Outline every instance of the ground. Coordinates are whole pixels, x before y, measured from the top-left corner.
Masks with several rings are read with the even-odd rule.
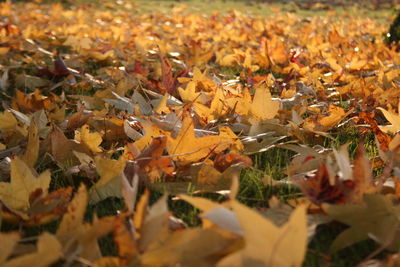
[[[175,197],[182,193],[205,197],[220,203],[229,197],[220,191],[230,189],[218,168],[217,157],[234,152],[234,159],[245,167],[240,170],[240,184],[236,198],[242,203],[266,215],[273,196],[292,206],[298,206],[289,201],[305,196],[308,202],[321,208],[316,212],[323,215],[322,204],[359,204],[358,191],[387,195],[387,191],[365,183],[371,163],[371,177],[379,179],[388,168],[397,165],[381,155],[397,154],[395,131],[387,132],[377,126],[389,124],[396,128],[398,108],[398,54],[395,47],[388,47],[383,38],[396,14],[393,5],[385,3],[377,9],[375,5],[339,3],[236,1],[108,1],[78,1],[38,1],[31,3],[17,2],[1,10],[0,61],[0,97],[3,102],[0,119],[6,126],[0,126],[0,156],[5,168],[0,174],[3,185],[10,182],[10,161],[20,157],[35,177],[48,169],[52,172],[49,192],[70,187],[75,192],[83,182],[89,189],[89,204],[84,219],[89,221],[96,217],[115,216],[126,209],[122,195],[113,185],[102,186],[117,174],[112,170],[122,158],[127,178],[126,160],[135,160],[144,171],[140,172],[139,195],[143,195],[146,187],[150,189],[150,204],[156,203],[167,190],[169,212],[190,227],[202,226],[199,209]],[[370,258],[385,260],[394,252],[375,240],[367,239],[333,253],[329,251],[334,240],[347,226],[342,220],[318,225],[308,244],[303,266],[352,266]],[[45,232],[59,233],[61,217],[44,225],[17,216],[17,223],[6,220],[1,224],[1,232],[19,231],[27,241]],[[337,181],[316,193],[309,192],[316,188],[304,183],[293,182],[304,177],[328,177],[317,164],[327,165],[337,178],[344,176],[345,165],[353,169],[354,177],[345,183]],[[175,127],[164,115],[174,113],[181,125],[188,121],[197,128],[193,136],[211,144],[208,148],[203,145],[179,144],[191,138],[177,130],[166,130],[155,118]],[[114,241],[111,233],[99,239],[102,256],[115,256],[122,252],[116,244],[114,228]],[[27,205],[35,206],[43,193],[34,191],[27,195]],[[0,198],[5,205],[4,212],[22,209],[16,204],[9,204],[0,190]],[[220,125],[236,128],[231,139],[222,137]],[[162,103],[162,95],[172,95],[179,104]],[[363,169],[362,187],[357,184],[360,165]],[[293,159],[297,153],[306,156],[300,164]],[[397,188],[385,189],[398,198],[399,193]],[[166,135],[168,140],[145,138],[151,136]],[[315,168],[306,169],[310,162],[315,160]],[[224,142],[230,143],[220,151],[218,146]],[[29,207],[27,214],[35,214],[35,209]],[[237,140],[244,143],[244,148],[238,148]],[[294,149],[290,146],[305,147],[309,150]],[[261,90],[259,105],[255,96]],[[208,177],[218,177],[220,183],[213,181]],[[157,150],[157,144],[152,142],[161,142],[162,148]],[[36,126],[23,121],[35,120]],[[384,179],[396,181],[394,175]],[[196,90],[189,92],[191,82]],[[134,90],[141,95],[132,97]],[[314,214],[310,205],[307,213]],[[365,159],[369,164],[359,163]]]

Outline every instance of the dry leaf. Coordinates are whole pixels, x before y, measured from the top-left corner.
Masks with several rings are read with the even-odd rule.
[[[218,153],[226,149],[234,144],[235,140],[232,140],[232,138],[226,137],[222,134],[218,136],[204,136],[197,139],[194,134],[194,129],[193,120],[188,116],[186,116],[183,121],[183,123],[178,135],[176,138],[168,138],[166,147],[168,152],[175,160],[179,160],[182,164],[186,164],[197,161],[201,159],[211,155],[213,153]]]
[[[279,228],[256,212],[235,201],[232,204],[232,208],[240,223],[244,232],[245,246],[243,249],[229,255],[218,262],[217,266],[301,266],[305,257],[307,242],[307,232],[306,211],[305,206],[301,206],[297,207],[290,217],[288,222]],[[287,257],[288,253],[290,253],[290,257]]]
[[[50,173],[48,170],[44,172],[38,176],[35,175],[26,163],[17,157],[11,161],[11,179],[10,183],[4,182],[0,182],[0,200],[8,207],[12,209],[21,210],[27,210],[30,206],[30,198],[33,193],[39,193],[39,195],[46,195],[48,190],[51,178]]]
[[[37,246],[37,251],[32,253],[25,254],[16,258],[13,258],[6,262],[1,265],[7,267],[12,267],[27,266],[31,265],[41,267],[45,267],[49,266],[54,263],[62,257],[62,249],[61,245],[55,236],[51,234],[45,232],[38,237]]]
[[[89,125],[82,125],[80,133],[78,130],[75,135],[75,139],[83,144],[93,152],[102,152],[103,150],[99,147],[102,142],[102,137],[100,133],[96,132],[91,133],[89,129]]]

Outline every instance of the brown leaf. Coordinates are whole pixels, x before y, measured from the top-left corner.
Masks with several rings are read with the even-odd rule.
[[[87,154],[90,154],[90,151],[86,147],[82,146],[73,140],[69,140],[63,133],[60,129],[55,128],[49,135],[48,138],[50,138],[50,144],[51,144],[49,149],[52,156],[57,163],[61,167],[67,167],[72,166],[79,165],[79,161],[76,157],[73,152],[75,151]]]
[[[57,96],[53,95],[49,97],[42,96],[39,90],[34,91],[31,95],[27,95],[17,89],[15,90],[16,94],[16,95],[12,106],[17,109],[23,112],[32,112],[37,111],[42,109],[49,110],[50,110],[53,105],[53,103],[57,101]]]
[[[354,186],[352,190],[350,190],[349,197],[349,201],[356,203],[361,203],[363,200],[363,194],[371,194],[377,192],[378,188],[377,186],[374,186],[373,175],[370,163],[366,155],[365,147],[363,142],[360,142],[357,149],[356,156],[353,163],[354,164],[353,171],[353,178]]]
[[[141,171],[146,173],[149,179],[153,182],[157,179],[161,177],[162,172],[167,174],[171,174],[175,170],[175,166],[170,156],[163,156],[164,150],[166,149],[167,141],[167,136],[159,136],[161,137],[156,137],[152,139],[152,143],[144,150],[142,152],[136,159],[136,160]]]
[[[32,120],[28,129],[28,144],[25,151],[24,155],[20,158],[30,167],[33,168],[37,160],[39,153],[39,141],[38,130],[36,126],[34,121]]]
[[[246,168],[251,166],[252,164],[252,159],[247,156],[238,154],[234,152],[231,152],[227,153],[221,153],[217,155],[214,161],[214,166],[218,171],[222,172],[226,170],[229,167],[236,164],[240,163]]]
[[[137,256],[138,252],[138,248],[136,243],[132,232],[128,229],[129,222],[125,222],[124,218],[118,217],[116,220],[115,225],[113,231],[113,239],[117,247],[119,257],[125,261],[125,264],[130,262],[134,260]]]
[[[93,113],[92,112],[85,114],[84,113],[84,107],[81,107],[78,111],[71,116],[69,118],[67,124],[66,130],[74,130],[81,127],[87,123],[88,119],[92,117],[93,115]]]
[[[325,164],[321,163],[317,171],[313,176],[306,178],[303,177],[296,180],[294,182],[309,199],[314,203],[318,205],[325,203],[343,203],[346,201],[346,197],[341,186],[339,186],[338,181],[338,177],[334,177],[335,184],[331,185],[328,171]],[[349,187],[353,187],[353,183],[351,182]],[[346,182],[343,186],[347,187]]]
[[[389,149],[389,144],[391,140],[390,136],[384,132],[380,129],[377,122],[373,119],[374,117],[374,113],[360,112],[359,117],[372,127],[372,131],[373,131],[380,145],[380,148],[384,151],[388,151]]]
[[[160,53],[158,55],[160,59],[161,63],[161,67],[162,75],[161,79],[162,89],[161,93],[163,94],[167,93],[172,94],[174,94],[177,86],[177,82],[176,78],[173,77],[172,70],[170,63],[166,57]]]

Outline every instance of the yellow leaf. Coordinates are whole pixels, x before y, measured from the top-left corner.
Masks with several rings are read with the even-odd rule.
[[[37,244],[37,251],[32,253],[26,254],[10,260],[1,266],[5,267],[19,267],[26,266],[45,267],[49,266],[61,258],[62,254],[62,249],[61,245],[56,238],[56,237],[49,233],[44,233],[39,236]]]
[[[167,195],[164,195],[155,203],[151,206],[147,213],[141,226],[140,233],[140,242],[139,246],[141,251],[147,250],[153,248],[153,247],[163,243],[164,240],[168,237],[170,233],[168,223],[169,214],[167,202]]]
[[[350,63],[348,67],[351,70],[359,70],[365,67],[368,63],[368,61],[364,59],[358,59],[354,58]]]
[[[209,80],[207,78],[206,71],[202,72],[200,70],[198,67],[194,67],[193,72],[193,76],[192,78],[188,78],[184,77],[179,78],[179,82],[181,83],[190,82],[188,81],[201,82]]]
[[[85,186],[82,184],[79,188],[75,195],[73,199],[68,206],[67,212],[65,214],[56,233],[61,242],[63,243],[71,237],[69,236],[75,233],[79,233],[83,228],[83,221],[86,208],[88,201],[88,194]]]
[[[26,127],[15,118],[15,113],[13,116],[12,112],[8,111],[4,111],[6,112],[0,112],[0,130],[3,130],[14,131],[21,134],[22,136],[26,136],[28,133]]]
[[[183,83],[188,82],[185,89],[181,88],[178,88],[179,95],[180,95],[182,100],[187,103],[194,102],[200,102],[204,104],[205,100],[201,97],[203,96],[200,92],[196,92],[196,88],[199,86],[204,87],[209,87],[210,84],[214,85],[214,83],[208,80],[206,75],[206,71],[205,70],[203,74],[196,66],[193,71],[193,77],[191,78],[181,78],[180,77],[179,82]]]
[[[117,160],[105,158],[100,156],[96,156],[95,159],[96,169],[100,176],[100,180],[96,183],[96,186],[100,186],[105,184],[118,175],[122,173],[124,169],[126,164],[126,160],[122,157],[121,157]]]
[[[102,142],[102,138],[100,133],[96,132],[91,133],[89,129],[89,125],[86,124],[81,127],[81,131],[76,133],[75,139],[79,141],[85,145],[93,152],[102,152],[102,150],[99,146]]]
[[[9,52],[10,48],[11,47],[0,47],[0,56],[4,56],[5,55]]]
[[[281,227],[278,227],[273,223],[258,213],[251,209],[236,201],[232,201],[232,207],[233,211],[236,215],[244,231],[245,247],[241,250],[227,256],[218,263],[217,267],[234,266],[277,266],[286,267],[302,266],[305,255],[307,243],[307,234],[306,209],[304,205],[298,206],[291,216],[288,222]]]
[[[342,108],[334,105],[330,105],[328,111],[330,115],[323,115],[319,114],[317,115],[311,116],[305,119],[302,125],[303,129],[307,130],[320,135],[327,136],[326,132],[334,127],[349,114],[353,111],[351,109],[346,113]],[[320,110],[317,112],[321,112]]]
[[[18,232],[12,232],[8,233],[0,233],[0,244],[2,245],[2,249],[0,251],[0,264],[2,267],[4,263],[11,254],[12,253],[20,238],[20,236]]]
[[[235,111],[238,114],[242,116],[247,116],[251,107],[252,103],[251,95],[250,94],[249,89],[245,88],[242,95],[237,97],[229,98],[226,100],[226,104],[228,105],[230,109]]]
[[[255,62],[253,62],[253,58],[251,54],[250,55],[250,50],[247,50],[245,55],[245,59],[243,63],[243,67],[244,67],[251,70],[253,72],[257,71],[260,67],[256,65],[252,64]]]
[[[169,154],[175,158],[173,159],[180,161],[181,164],[186,164],[197,161],[207,156],[211,153],[218,153],[226,149],[236,142],[231,137],[227,137],[222,135],[218,136],[205,136],[198,138],[195,137],[194,132],[194,127],[193,122],[191,117],[186,116],[183,121],[181,129],[177,137],[175,138],[169,137],[167,141],[167,145],[166,147]]]
[[[193,102],[199,98],[200,93],[198,92],[196,92],[196,87],[197,83],[193,81],[192,81],[187,84],[185,89],[184,89],[180,87],[178,89],[179,94],[183,102],[188,103]]]
[[[238,55],[234,54],[227,54],[229,55],[225,55],[218,60],[218,64],[222,66],[227,66],[227,67],[236,65],[238,63],[239,59],[238,60]]]
[[[272,99],[271,94],[265,83],[260,85],[256,86],[256,89],[252,104],[250,108],[250,111],[253,117],[257,121],[263,121],[268,120],[274,118],[277,114],[280,108],[280,102]]]
[[[67,39],[63,44],[63,45],[70,46],[74,49],[78,51],[80,51],[83,49],[87,50],[91,49],[93,43],[90,38],[84,37],[86,38],[78,39],[77,37],[70,35]]]
[[[204,122],[208,122],[218,118],[223,114],[223,109],[225,105],[225,98],[221,88],[217,88],[213,99],[211,102],[210,107],[208,107],[202,104],[198,103],[193,103],[193,106],[196,113],[197,114],[201,117]]]
[[[199,197],[194,197],[186,195],[179,195],[178,197],[183,200],[189,203],[195,207],[205,212],[222,206],[218,203],[205,198]]]
[[[140,139],[133,143],[140,151],[143,151],[152,141],[153,137],[156,137],[165,135],[165,133],[155,125],[152,123],[148,121],[142,121],[141,123],[143,127],[143,128],[144,135]]]
[[[10,208],[20,210],[26,210],[30,207],[29,199],[30,195],[37,190],[41,189],[43,194],[47,194],[51,178],[50,171],[46,171],[41,174],[37,177],[35,177],[28,165],[25,162],[18,158],[16,158],[11,161],[11,183],[0,182],[0,198],[2,202]]]
[[[213,116],[213,120],[215,118],[218,118],[222,113],[224,105],[225,99],[222,89],[223,88],[217,88],[213,99],[210,106],[210,112]]]
[[[8,111],[6,111],[1,113],[0,114],[0,130],[13,130],[16,126],[18,123],[18,122],[12,113]]]
[[[50,111],[48,116],[50,120],[53,120],[59,123],[63,121],[65,119],[65,115],[66,105],[64,105],[61,107],[56,106],[55,108],[51,113]]]
[[[382,108],[378,107],[377,109],[381,110],[385,117],[392,125],[388,126],[380,126],[381,130],[388,133],[388,132],[396,134],[399,130],[400,132],[400,116],[392,112],[386,110]]]
[[[64,247],[64,258],[76,257],[78,251],[78,255],[88,260],[93,261],[100,259],[101,255],[98,245],[98,238],[105,235],[111,231],[115,221],[115,217],[103,217],[99,219],[95,218],[92,224],[88,223],[84,223],[84,217],[88,201],[88,193],[85,186],[82,184],[79,188],[73,199],[68,206],[67,212],[64,215],[56,234],[58,239]]]
[[[213,229],[203,229],[197,227],[174,232],[164,241],[152,249],[146,251],[141,257],[142,266],[215,266],[215,263],[218,258],[215,257],[219,252],[230,245],[234,240],[234,238],[228,238],[220,231]]]
[[[155,113],[162,114],[167,114],[171,111],[170,110],[167,105],[168,97],[170,96],[167,94],[165,94],[160,101],[157,106],[154,110]]]
[[[330,129],[337,125],[345,116],[346,114],[344,110],[338,106],[330,105],[329,108],[329,115],[320,119],[319,123],[327,130],[328,129]]]
[[[39,154],[39,141],[38,130],[34,122],[32,120],[31,122],[28,131],[28,144],[26,150],[24,154],[21,158],[29,167],[33,168],[35,164]]]
[[[232,131],[232,129],[226,126],[221,126],[219,129],[221,138],[222,137],[231,138],[233,142],[232,145],[233,148],[239,151],[240,151],[244,149],[244,146],[237,135]]]

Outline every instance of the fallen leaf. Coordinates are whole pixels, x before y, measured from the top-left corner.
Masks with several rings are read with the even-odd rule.
[[[95,132],[91,133],[89,129],[89,125],[86,124],[81,127],[81,131],[76,131],[75,136],[75,140],[79,141],[83,144],[93,152],[102,152],[103,150],[99,147],[103,140],[101,134],[97,132]]]
[[[255,92],[251,106],[250,111],[251,113],[257,121],[263,121],[268,120],[273,118],[277,115],[280,108],[280,102],[272,99],[271,94],[266,84],[262,83],[255,87]]]
[[[32,265],[40,267],[45,267],[49,266],[54,263],[62,257],[62,248],[56,237],[49,233],[45,232],[38,237],[37,246],[37,251],[32,253],[25,254],[16,258],[13,258],[6,262],[1,265],[7,267],[12,267],[25,266]]]
[[[222,134],[218,136],[204,136],[197,139],[194,134],[194,129],[193,120],[188,116],[186,116],[183,121],[182,126],[177,137],[175,138],[168,138],[166,147],[168,152],[174,159],[174,160],[178,160],[182,164],[186,164],[197,161],[201,159],[214,153],[218,153],[226,149],[234,144],[235,140],[229,137],[226,137]]]
[[[216,266],[302,266],[305,257],[307,242],[307,232],[306,211],[305,206],[301,206],[297,207],[290,217],[288,222],[279,228],[256,212],[234,200],[232,204],[232,208],[242,227],[244,232],[245,246],[243,249],[233,253],[222,259]],[[291,257],[287,257],[287,253],[290,253]]]
[[[398,229],[400,223],[399,218],[400,207],[393,204],[391,199],[386,196],[377,194],[366,194],[363,199],[363,203],[356,205],[332,205],[324,204],[323,208],[331,218],[346,224],[350,226],[350,227],[337,236],[330,248],[331,252],[334,252],[349,246],[357,242],[371,238],[383,246],[396,250],[398,250],[399,246],[397,229]]]
[[[38,130],[34,122],[32,121],[28,129],[28,144],[25,151],[24,155],[20,158],[31,168],[33,168],[36,162],[39,155],[39,141]]]
[[[11,161],[11,179],[10,183],[0,182],[0,200],[8,207],[12,209],[19,210],[27,210],[30,206],[30,200],[31,194],[37,191],[41,194],[46,195],[48,190],[51,178],[50,173],[48,170],[44,172],[38,176],[35,175],[26,163],[17,157]]]

